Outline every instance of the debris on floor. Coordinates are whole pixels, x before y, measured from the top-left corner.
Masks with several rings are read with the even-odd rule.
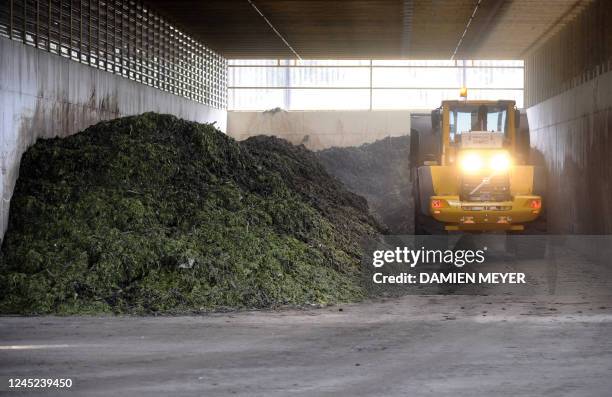
[[[209,125],[188,122],[171,116],[149,113],[96,124],[80,133],[64,139],[39,140],[22,158],[20,172],[11,205],[10,219],[0,258],[0,313],[183,313],[225,309],[269,307],[279,305],[324,304],[357,300],[364,295],[358,279],[362,237],[380,232],[382,227],[368,214],[366,200],[348,191],[320,165],[313,153],[275,138],[257,137],[238,143]]]

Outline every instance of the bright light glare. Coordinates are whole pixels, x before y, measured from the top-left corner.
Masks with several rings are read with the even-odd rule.
[[[459,99],[459,88],[463,85],[469,87],[469,98],[474,100],[481,99],[497,100],[501,98],[516,100],[518,108],[523,107],[524,61],[486,60],[451,61],[447,60],[373,60],[370,70],[370,60],[261,60],[229,60],[227,75],[228,81],[228,110],[264,110],[279,107],[286,110],[323,110],[354,109],[367,110],[371,107],[377,110],[396,109],[433,109],[438,107],[443,99]]]
[[[493,156],[490,161],[490,167],[493,171],[498,172],[503,172],[508,170],[511,164],[510,158],[507,153],[498,153]]]
[[[461,168],[464,172],[469,173],[474,173],[478,171],[482,168],[482,159],[478,154],[474,153],[469,153],[462,157],[460,162]]]

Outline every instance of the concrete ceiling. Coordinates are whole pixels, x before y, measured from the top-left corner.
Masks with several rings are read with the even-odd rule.
[[[247,0],[145,0],[150,6],[186,31],[226,57],[262,59],[295,58],[290,46],[304,59],[449,59],[455,54],[455,59],[520,59],[536,44],[576,14],[589,0],[480,0],[423,0],[251,0],[286,41],[287,45]]]

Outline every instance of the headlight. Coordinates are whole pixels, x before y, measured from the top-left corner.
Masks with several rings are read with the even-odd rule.
[[[482,160],[479,154],[473,153],[469,153],[461,157],[460,166],[463,172],[470,173],[474,173],[479,171],[482,167]]]
[[[498,172],[502,172],[506,171],[510,168],[511,162],[509,155],[506,153],[498,153],[491,157],[490,162],[490,167],[493,171]]]

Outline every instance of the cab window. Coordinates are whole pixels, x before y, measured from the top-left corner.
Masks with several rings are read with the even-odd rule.
[[[498,132],[503,132],[506,136],[508,135],[507,116],[507,108],[503,106],[469,105],[461,105],[463,106],[450,107],[449,112],[450,142],[455,143],[460,142],[460,135],[465,132],[477,131]]]

